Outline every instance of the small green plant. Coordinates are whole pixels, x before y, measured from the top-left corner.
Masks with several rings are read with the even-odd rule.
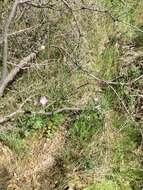
[[[62,114],[55,114],[57,115],[53,115],[50,119],[50,121],[53,125],[57,126],[61,125],[64,121],[65,118],[64,117]]]
[[[19,121],[16,127],[20,129],[19,134],[20,132],[21,138],[22,138],[26,137],[36,132],[36,131],[41,129],[45,127],[47,123],[47,119],[44,118],[40,116],[32,115],[34,116],[25,116],[21,118],[19,118]]]
[[[134,42],[136,46],[137,47],[142,47],[143,45],[143,33],[138,31],[138,33],[137,31],[134,38]],[[138,28],[142,29],[140,30],[143,30],[143,26],[142,26]]]
[[[52,138],[56,131],[58,126],[59,126],[63,123],[64,119],[64,116],[61,114],[57,114],[53,116],[49,119],[49,120],[47,124],[46,131],[45,129],[45,133],[48,138]]]
[[[34,115],[34,116],[29,117],[25,117],[22,122],[23,122],[23,125],[26,125],[27,128],[36,129],[34,130],[39,129],[40,129],[44,127],[44,121],[42,117]]]

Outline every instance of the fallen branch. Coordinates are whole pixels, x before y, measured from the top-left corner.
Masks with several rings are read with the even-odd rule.
[[[55,114],[69,112],[69,111],[73,112],[71,111],[76,112],[84,110],[81,108],[77,108],[73,107],[73,108],[66,107],[64,108],[60,108],[56,110],[48,112],[41,111],[37,112],[31,112],[33,111],[27,112],[29,113],[27,114],[34,115],[38,115],[51,116]],[[22,108],[24,104],[23,103],[21,107],[20,105],[20,108],[14,112],[8,115],[3,117],[3,118],[0,119],[0,124],[2,124],[10,120],[15,116],[18,114],[23,113],[27,113],[24,109],[23,111]]]
[[[0,97],[2,97],[5,89],[11,81],[13,81],[18,72],[25,66],[29,65],[30,62],[31,64],[31,60],[32,62],[34,58],[35,60],[36,54],[37,53],[31,53],[31,54],[24,58],[20,63],[21,64],[19,64],[13,69],[11,71],[7,76],[3,82],[0,86]]]

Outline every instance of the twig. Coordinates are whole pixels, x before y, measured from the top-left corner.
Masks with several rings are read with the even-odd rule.
[[[22,4],[32,1],[30,0],[22,0],[18,3]]]
[[[74,64],[75,65],[79,68],[77,69],[79,69],[93,78],[97,81],[101,83],[115,84],[113,83],[115,82],[105,81],[105,80],[98,77],[94,75],[89,71],[83,68],[79,63],[79,61],[75,60],[64,48],[53,45],[50,46],[53,47],[63,51],[66,55],[67,56],[69,57]]]
[[[0,124],[2,124],[8,121],[12,118],[17,114],[20,113],[24,113],[24,111],[19,109],[18,110],[6,116],[1,119],[0,120]]]
[[[40,9],[45,8],[51,9],[55,11],[61,11],[59,9],[55,9],[54,6],[54,4],[50,4],[48,3],[40,5],[41,4],[32,3],[29,1],[25,2],[25,4],[26,4],[33,7],[38,8]]]
[[[36,29],[41,26],[41,24],[37,24],[37,25],[29,27],[29,28],[22,29],[18,31],[13,32],[13,33],[8,34],[8,36],[13,36],[18,35],[22,33],[24,33],[30,31],[34,31],[32,30]]]
[[[36,115],[43,115],[50,116],[56,114],[61,113],[65,112],[63,113],[67,112],[72,111],[76,112],[84,110],[82,108],[78,108],[74,107],[73,108],[67,107],[63,108],[61,108],[54,111],[48,112],[42,112],[44,111],[36,112],[31,112],[31,114]]]
[[[130,82],[133,83],[141,79],[142,77],[143,79],[143,74],[141,75],[137,78]]]
[[[41,25],[42,24],[37,24],[37,25],[29,27],[29,28],[22,29],[18,31],[17,31],[7,34],[8,37],[12,37],[16,35],[20,35],[21,33],[30,32],[40,27]],[[0,38],[0,44],[2,44],[4,40],[5,39]]]

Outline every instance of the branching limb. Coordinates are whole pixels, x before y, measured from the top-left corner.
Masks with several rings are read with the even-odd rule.
[[[35,60],[36,54],[37,53],[31,53],[31,54],[23,59],[18,66],[11,70],[12,71],[8,74],[3,82],[0,87],[0,97],[2,97],[5,89],[9,83],[9,82],[13,81],[13,80],[17,74],[20,70],[22,68],[25,66],[29,65],[30,62],[31,64],[31,60],[32,62],[34,58]]]

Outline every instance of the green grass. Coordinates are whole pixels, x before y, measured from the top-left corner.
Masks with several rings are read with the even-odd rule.
[[[86,190],[109,190],[107,189],[116,190],[134,190],[132,189],[140,190],[143,174],[140,168],[141,166],[141,157],[135,153],[140,145],[141,137],[140,130],[135,126],[133,122],[129,120],[127,122],[125,114],[116,110],[110,110],[113,106],[113,101],[111,102],[112,106],[110,105],[110,101],[108,101],[108,93],[106,99],[106,92],[103,98],[105,98],[104,103],[101,101],[103,105],[101,107],[102,112],[96,112],[90,111],[91,105],[89,107],[89,111],[83,112],[77,116],[70,128],[69,132],[68,141],[69,145],[65,151],[65,164],[68,168],[69,164],[73,168],[81,168],[83,175],[91,175],[90,172],[99,172],[97,167],[105,168],[105,172],[101,175],[100,182],[95,182],[95,185],[86,188]],[[109,172],[106,173],[106,168],[109,167]],[[105,119],[105,115],[109,115],[107,119]],[[111,97],[114,99],[114,96]]]
[[[102,130],[102,123],[101,116],[94,112],[92,113],[84,112],[86,113],[81,114],[77,119],[71,131],[70,130],[71,138],[74,139],[75,139],[75,137],[79,138],[80,141],[85,142],[85,143],[89,141],[95,133],[97,133]]]
[[[127,184],[125,184],[121,187],[116,181],[108,180],[105,180],[101,181],[102,182],[96,184],[96,185],[83,189],[86,190],[124,190],[122,189],[127,190],[132,190],[132,188]]]
[[[10,148],[19,155],[26,155],[28,148],[26,145],[26,141],[20,137],[19,133],[15,131],[15,132],[13,131],[12,133],[11,131],[6,133],[1,133],[0,136],[0,141],[2,142]]]

